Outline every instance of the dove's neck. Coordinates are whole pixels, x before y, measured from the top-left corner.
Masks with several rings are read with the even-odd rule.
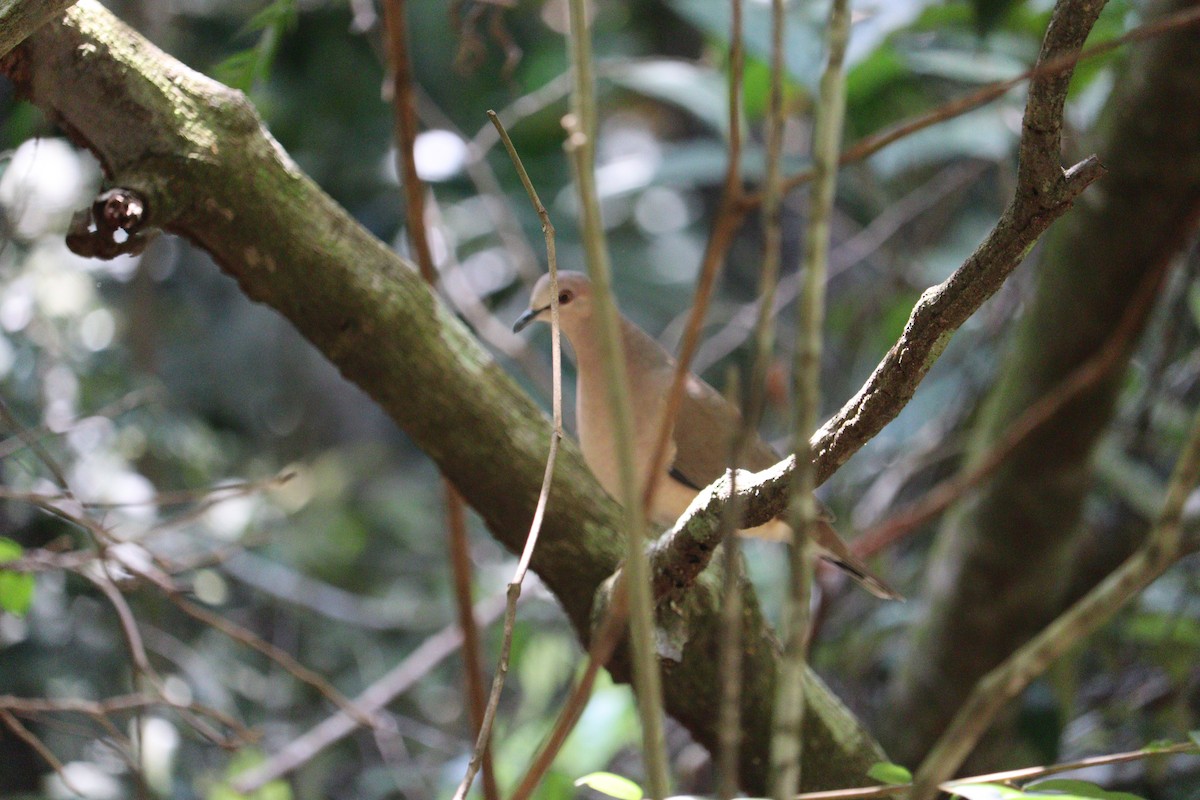
[[[576,417],[580,442],[585,460],[604,488],[617,499],[621,496],[614,422],[609,405],[609,380],[603,349],[595,330],[580,328],[595,324],[594,318],[573,321],[563,328],[575,352],[577,366]],[[644,465],[652,448],[665,389],[662,376],[669,373],[670,358],[657,343],[623,316],[620,320],[620,340],[624,353],[631,398],[633,402],[632,434],[638,486],[644,482]]]

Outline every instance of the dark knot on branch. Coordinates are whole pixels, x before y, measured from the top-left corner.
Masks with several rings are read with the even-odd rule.
[[[142,230],[148,217],[147,203],[140,193],[126,188],[113,188],[98,195],[89,209],[78,211],[72,218],[65,241],[71,251],[81,256],[109,259],[126,254],[134,255],[142,252],[151,237]]]

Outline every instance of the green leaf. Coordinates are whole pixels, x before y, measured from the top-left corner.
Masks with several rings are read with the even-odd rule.
[[[235,53],[213,67],[213,76],[230,87],[246,91],[251,89],[256,77],[260,72],[262,60],[257,47]]]
[[[713,69],[677,59],[644,59],[614,66],[605,72],[605,76],[611,81],[632,91],[667,102],[689,112],[699,120],[720,133],[727,134],[728,125],[726,80]]]
[[[1055,793],[1051,796],[1060,797],[1064,794],[1081,798],[1090,798],[1094,800],[1145,800],[1131,793],[1108,791],[1093,783],[1085,781],[1072,779],[1050,779],[1027,785],[1025,789],[1035,789],[1038,796],[1044,793]]]
[[[18,616],[23,616],[28,610],[32,602],[35,584],[34,576],[10,571],[0,571],[0,609]]]
[[[967,800],[1042,800],[1050,798],[1057,800],[1144,800],[1134,795],[1122,792],[1110,792],[1089,782],[1069,779],[1051,779],[1032,784],[1022,789],[1018,789],[998,784],[967,784],[953,787],[950,792]]]
[[[31,605],[35,586],[34,576],[30,574],[0,569],[0,609],[18,616],[24,616]],[[11,562],[21,558],[24,551],[18,542],[0,536],[0,564]]]
[[[224,782],[211,785],[205,796],[205,800],[292,800],[293,796],[290,785],[284,780],[273,780],[248,795],[240,793]]]
[[[34,601],[34,576],[18,572],[0,571],[0,607],[9,613],[24,616]]]
[[[275,0],[271,4],[256,13],[244,26],[241,33],[249,33],[266,30],[272,28],[290,28],[294,26],[298,17],[298,9],[295,0]]]
[[[245,749],[237,752],[232,758],[225,771],[226,780],[213,783],[205,793],[205,800],[292,800],[293,796],[289,782],[282,780],[272,780],[248,795],[237,792],[229,782],[239,774],[261,763],[265,757],[261,752],[251,749]]]
[[[22,557],[23,553],[23,548],[16,542],[5,537],[0,537],[0,564],[16,560]]]
[[[867,773],[870,778],[884,784],[897,785],[912,783],[912,774],[906,767],[890,762],[877,762],[871,766]]]
[[[786,71],[791,78],[804,84],[811,90],[815,90],[820,76],[823,41],[822,32],[827,23],[828,3],[792,3],[787,8],[783,35]],[[671,9],[705,34],[722,43],[728,43],[730,28],[728,4],[711,2],[707,0],[671,0]],[[753,58],[769,61],[772,30],[770,8],[765,4],[746,4],[743,11],[743,27],[747,53]]]
[[[258,42],[253,46],[233,54],[217,64],[213,69],[214,77],[232,87],[248,92],[258,83],[267,79],[280,41],[285,33],[294,28],[298,17],[296,0],[275,0],[253,16],[241,30],[239,36],[258,32]]]
[[[966,784],[953,787],[947,790],[952,794],[971,800],[1019,800],[1028,796],[1019,790],[1004,785],[987,783],[989,784]]]
[[[625,777],[606,772],[594,772],[575,780],[575,786],[585,786],[609,796],[622,800],[642,800],[644,793],[639,785]]]

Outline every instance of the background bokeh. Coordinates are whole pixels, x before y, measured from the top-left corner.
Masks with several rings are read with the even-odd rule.
[[[6,86],[0,87],[0,198],[5,236],[0,254],[0,396],[9,409],[0,472],[7,493],[57,491],[44,460],[17,438],[17,424],[38,439],[82,499],[114,534],[187,570],[194,598],[295,656],[352,697],[454,618],[438,473],[393,424],[273,312],[246,299],[201,250],[173,237],[158,237],[141,256],[94,262],[69,254],[62,238],[72,211],[88,206],[101,180],[97,164]],[[559,120],[566,110],[564,3],[550,0],[492,12],[480,5],[442,3],[407,3],[423,127],[416,158],[433,196],[429,217],[443,294],[536,397],[548,402],[549,335],[541,329],[519,339],[508,332],[544,262],[539,226],[484,113],[499,110],[557,228],[560,267],[583,268]],[[725,170],[727,4],[705,0],[604,0],[594,16],[601,108],[597,177],[623,311],[675,347]],[[382,240],[406,250],[377,10],[370,0],[110,2],[120,16],[185,64],[246,89],[274,136],[310,176]],[[1023,92],[1019,88],[999,101],[908,138],[841,173],[834,231],[823,386],[827,414],[852,395],[899,333],[921,291],[946,277],[976,246],[1011,195]],[[1169,574],[1023,698],[1020,737],[1047,761],[1178,738],[1198,725],[1200,618],[1194,560]],[[1026,68],[1036,54],[1050,2],[859,1],[850,60],[847,137],[855,138]],[[961,330],[905,412],[831,480],[821,494],[852,534],[953,471],[973,413],[1003,354],[1009,324],[1033,289],[1027,266]],[[1194,253],[1172,279],[1126,388],[1119,421],[1101,447],[1088,524],[1119,528],[1170,466],[1172,439],[1195,392],[1198,301]],[[362,731],[303,767],[280,797],[374,798],[446,796],[458,783],[470,749],[459,664],[450,657],[390,707],[399,734],[383,742]],[[179,612],[152,591],[129,592],[149,650],[172,692],[231,713],[263,733],[258,748],[269,753],[331,713],[331,704],[269,660]],[[0,614],[0,695],[103,698],[131,690],[128,658],[113,611],[90,583],[45,571],[27,617]],[[545,732],[581,659],[578,643],[550,597],[536,590],[522,609],[494,743],[501,783],[518,776]],[[887,605],[835,588],[813,653],[816,668],[867,722],[887,717],[881,694],[919,604]],[[228,754],[199,739],[178,716],[153,711],[141,718],[146,776],[160,797],[221,797],[220,782],[255,753]],[[574,797],[571,780],[598,768],[641,777],[629,689],[603,682],[539,796]],[[710,316],[698,367],[718,387],[745,359],[762,242],[753,216],[734,244]],[[77,719],[34,726],[90,798],[131,797],[130,770],[95,727]],[[803,166],[825,5],[794,3],[787,32],[789,72],[788,170]],[[785,442],[795,270],[807,201],[800,191],[785,202],[784,298],[764,432]],[[767,4],[747,1],[746,176],[753,183],[762,173],[761,119],[766,97]],[[52,769],[11,734],[0,730],[0,796],[69,796]],[[17,497],[0,505],[0,534],[29,549],[81,541],[81,532]],[[1121,51],[1081,67],[1068,109],[1068,155],[1104,106]],[[1146,763],[1098,775],[1171,800],[1200,799],[1200,768]],[[471,519],[476,597],[502,593],[512,559]],[[918,591],[929,543],[927,530],[889,550],[878,566],[901,590]],[[778,607],[784,563],[772,545],[749,543],[748,558],[770,614]],[[706,754],[674,728],[669,736],[681,789],[706,789]],[[1092,41],[1117,35],[1140,21],[1137,2],[1109,2]],[[498,631],[485,634],[489,676]]]

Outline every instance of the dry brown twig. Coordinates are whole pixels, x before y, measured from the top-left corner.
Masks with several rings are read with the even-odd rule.
[[[135,617],[116,584],[113,571],[117,569],[125,571],[155,587],[171,602],[186,613],[272,660],[299,680],[312,686],[334,704],[355,718],[361,724],[370,726],[374,720],[360,711],[322,676],[306,667],[286,652],[244,628],[183,598],[171,575],[162,569],[145,566],[125,557],[119,549],[113,548],[107,553],[77,553],[57,554],[43,552],[27,553],[22,559],[5,565],[7,569],[69,569],[94,583],[110,602],[117,614],[137,672],[152,678],[151,683],[161,694],[161,684],[150,665],[142,644]],[[101,524],[84,515],[74,515],[47,501],[43,507],[72,524],[85,528],[97,539],[108,539],[108,534]],[[29,501],[38,504],[37,495],[24,495]],[[201,729],[212,738],[211,732]]]
[[[47,763],[53,769],[67,789],[79,796],[86,796],[77,788],[73,784],[66,773],[64,765],[41,739],[34,734],[10,711],[0,706],[0,720],[15,736],[23,741]]]
[[[387,50],[392,79],[397,155],[406,201],[406,231],[420,272],[433,291],[439,279],[426,231],[425,186],[418,173],[415,160],[415,142],[417,134],[416,90],[412,77],[405,0],[389,0],[384,5],[384,20],[387,31]],[[478,627],[473,614],[471,593],[472,569],[465,519],[465,502],[451,482],[444,477],[442,481],[447,523],[447,535],[456,609],[463,636],[464,679],[471,730],[478,736],[486,720]],[[479,756],[482,764],[484,793],[487,800],[500,800],[490,748],[485,737]]]
[[[234,747],[253,743],[257,739],[256,735],[231,716],[218,710],[195,702],[181,703],[155,694],[141,693],[115,696],[100,700],[90,700],[68,697],[55,698],[23,697],[0,695],[0,708],[20,716],[35,716],[53,714],[76,714],[99,720],[138,710],[161,709],[178,710],[185,709],[196,715],[208,718],[233,732],[233,738],[222,737],[213,741],[220,747]]]
[[[545,472],[526,543],[513,576],[508,585],[500,656],[497,669],[479,730],[474,752],[470,760],[467,771],[455,795],[456,800],[464,798],[469,790],[490,738],[492,726],[507,672],[516,615],[516,606],[521,593],[521,587],[537,542],[549,497],[559,444],[563,436],[562,417],[561,340],[559,320],[556,247],[554,227],[508,135],[496,114],[489,110],[489,116],[518,172],[522,183],[541,222],[547,250],[548,267],[551,277],[552,401],[553,422]]]

